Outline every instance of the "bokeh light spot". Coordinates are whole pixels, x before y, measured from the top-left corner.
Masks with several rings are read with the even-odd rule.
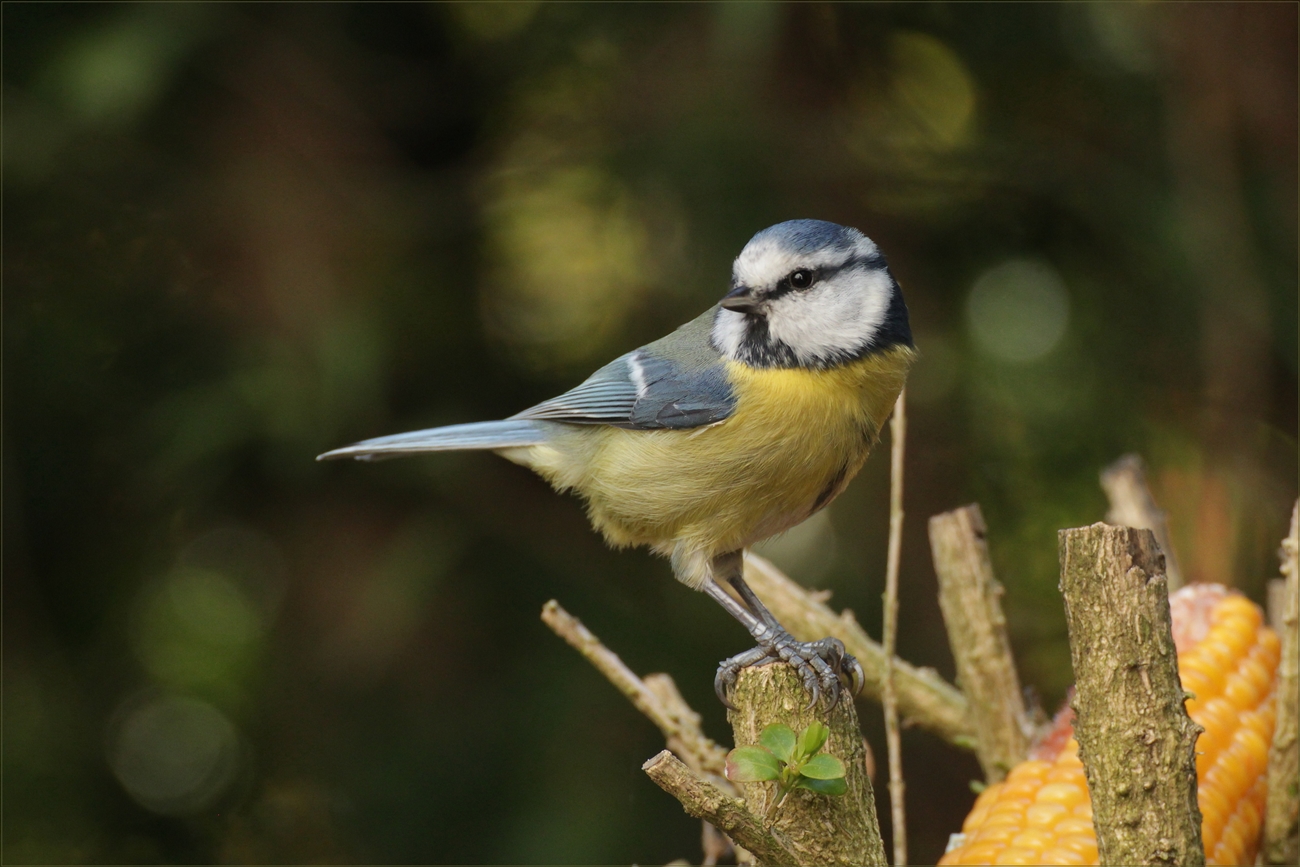
[[[201,811],[214,803],[234,780],[239,764],[239,740],[234,726],[221,712],[208,703],[189,697],[172,695],[151,697],[140,702],[128,702],[120,711],[111,728],[107,758],[116,777],[130,795],[145,808],[164,815],[186,815]]]
[[[160,584],[151,588],[142,596],[135,635],[137,652],[149,673],[160,682],[176,688],[211,689],[226,693],[236,688],[242,672],[266,627],[262,613],[232,580],[215,571],[183,567],[175,570]]]
[[[935,37],[923,33],[904,31],[891,36],[890,52],[894,70],[893,98],[911,124],[910,137],[916,137],[932,148],[946,150],[960,146],[967,141],[976,111],[976,90],[973,78],[966,66],[950,47]]]
[[[1056,347],[1065,333],[1069,317],[1068,290],[1058,272],[1049,264],[1040,260],[1012,259],[985,271],[975,282],[967,299],[967,314],[971,330],[979,347],[989,354],[1007,361],[1026,362],[1040,358]]]
[[[549,172],[529,184],[510,185],[497,203],[490,230],[490,244],[497,267],[484,296],[484,312],[490,330],[528,366],[538,370],[554,369],[599,357],[619,332],[640,298],[652,268],[645,255],[646,233],[634,216],[633,201],[610,176],[594,166],[575,166]]]
[[[506,39],[521,33],[533,19],[541,5],[537,0],[516,0],[508,3],[451,3],[441,6],[466,35],[475,41],[492,42]]]

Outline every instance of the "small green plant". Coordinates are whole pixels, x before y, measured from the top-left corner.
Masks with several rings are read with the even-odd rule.
[[[801,788],[820,794],[835,796],[843,795],[847,790],[844,765],[838,758],[819,752],[829,736],[828,727],[814,721],[797,736],[788,726],[781,724],[768,725],[760,736],[760,745],[735,748],[728,754],[725,771],[727,778],[735,782],[757,782],[776,781],[778,793],[768,809],[768,820],[790,791]]]

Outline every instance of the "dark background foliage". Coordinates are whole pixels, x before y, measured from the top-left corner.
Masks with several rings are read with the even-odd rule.
[[[1233,583],[1260,600],[1296,489],[1296,6],[1289,4],[522,4],[8,4],[4,5],[4,860],[16,862],[657,862],[698,855],[698,827],[638,769],[661,745],[657,732],[536,618],[544,600],[557,596],[640,671],[670,671],[717,738],[727,730],[709,686],[716,661],[747,646],[743,631],[644,552],[609,552],[587,527],[581,505],[493,455],[459,454],[370,465],[317,465],[314,454],[355,439],[446,422],[502,417],[571,385],[599,364],[691,318],[726,291],[730,260],[754,231],[786,218],[819,217],[858,226],[880,243],[905,288],[922,357],[911,381],[900,654],[952,676],[928,554],[926,516],[977,499],[984,507],[1024,679],[1052,710],[1072,678],[1056,578],[1055,530],[1103,518],[1097,471],[1126,450],[1143,454],[1190,576]],[[879,454],[829,512],[765,548],[777,562],[879,631],[889,461]],[[904,735],[913,859],[933,862],[970,803],[974,760],[915,729]],[[868,738],[883,753],[878,708],[862,703]]]

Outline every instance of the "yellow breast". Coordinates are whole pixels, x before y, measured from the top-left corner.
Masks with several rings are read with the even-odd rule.
[[[684,552],[707,557],[739,549],[793,526],[832,500],[858,471],[890,413],[915,353],[907,347],[897,347],[830,370],[756,369],[732,361],[727,371],[738,401],[734,415],[719,424],[691,430],[633,431],[603,427],[581,431],[583,461],[568,461],[561,446],[550,458],[551,468],[533,465],[560,487],[573,487],[588,500],[592,522],[616,545],[646,544],[677,559]]]

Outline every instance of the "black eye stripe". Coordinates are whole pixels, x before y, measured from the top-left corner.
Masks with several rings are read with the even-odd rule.
[[[796,269],[777,283],[773,291],[767,294],[766,298],[773,299],[793,292],[809,288],[844,271],[855,269],[873,270],[887,268],[885,257],[877,251],[869,255],[855,256],[837,265],[802,268]],[[811,282],[802,287],[793,286],[790,279],[799,272],[809,272],[813,277]]]

